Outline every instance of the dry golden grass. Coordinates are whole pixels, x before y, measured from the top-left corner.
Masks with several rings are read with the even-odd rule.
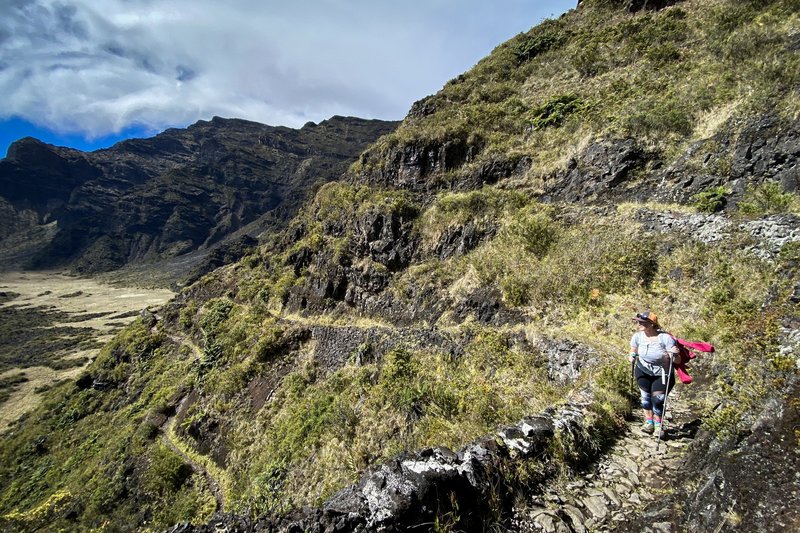
[[[65,370],[56,370],[46,367],[32,367],[24,369],[24,374],[29,380],[18,385],[16,389],[0,409],[0,431],[4,431],[13,422],[37,406],[41,398],[41,393],[35,392],[38,388],[48,386],[57,381],[65,379],[73,379],[82,371],[82,367],[76,367]],[[0,379],[21,373],[19,368],[0,373]]]
[[[710,138],[718,132],[734,115],[743,103],[741,99],[739,99],[706,111],[699,116],[694,130],[693,139],[698,140]]]
[[[110,313],[105,316],[68,324],[77,327],[89,327],[105,332],[114,327],[106,325],[110,322],[130,322],[133,317],[115,318],[115,316],[156,306],[162,305],[174,295],[172,291],[165,289],[145,289],[114,286],[90,279],[71,276],[58,272],[2,272],[0,276],[0,289],[21,294],[18,297],[4,305],[53,307],[66,313],[78,314]]]
[[[697,209],[689,205],[677,204],[670,204],[655,202],[623,202],[617,205],[617,212],[621,215],[629,217],[642,210],[647,210],[655,212],[679,214],[692,214],[697,212]]]
[[[778,110],[784,118],[795,121],[800,120],[800,89],[794,89],[788,94],[784,100],[784,105]]]
[[[97,332],[97,340],[104,343],[110,340],[116,330],[135,319],[135,313],[143,309],[162,305],[175,294],[166,289],[145,289],[114,286],[91,279],[75,277],[58,272],[1,272],[0,277],[0,291],[18,293],[19,296],[0,306],[40,307],[50,308],[74,316],[109,313],[102,316],[76,322],[57,323],[53,326],[89,327]],[[5,430],[9,424],[18,419],[37,405],[42,395],[35,390],[46,387],[57,381],[75,378],[85,366],[59,370],[38,366],[23,369],[28,381],[21,383],[0,408],[0,431]],[[91,360],[99,353],[99,349],[77,350],[63,355],[61,359],[80,359]],[[18,374],[22,369],[16,368],[4,372],[0,377]]]

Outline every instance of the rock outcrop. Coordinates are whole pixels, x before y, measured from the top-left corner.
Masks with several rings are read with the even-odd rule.
[[[601,198],[605,201],[629,193],[630,187],[623,187],[626,181],[631,179],[635,170],[642,168],[647,161],[647,157],[643,149],[631,138],[607,142],[597,142],[590,145],[579,155],[570,159],[566,169],[554,178],[555,184],[548,189],[546,197],[570,202],[587,201],[595,201]]]

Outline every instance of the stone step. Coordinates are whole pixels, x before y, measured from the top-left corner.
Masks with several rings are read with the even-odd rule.
[[[636,473],[638,473],[639,469],[639,465],[634,461],[628,457],[623,456],[616,453],[613,454],[613,460],[624,467],[624,470]]]
[[[546,533],[571,533],[570,527],[566,525],[563,520],[554,513],[549,511],[542,511],[535,515],[532,519],[533,524]]]
[[[597,496],[587,496],[581,499],[582,502],[594,519],[601,521],[609,515],[609,510],[603,497]]]
[[[577,507],[568,504],[561,507],[561,509],[566,517],[569,525],[574,533],[588,533],[588,531],[584,525],[586,519],[584,515]]]
[[[613,490],[609,488],[603,488],[603,492],[605,495],[607,500],[611,502],[615,507],[621,507],[621,501],[617,494]]]
[[[656,436],[641,432],[641,420],[631,420],[627,424],[629,430],[590,470],[565,483],[555,484],[545,490],[541,497],[542,503],[548,505],[551,509],[539,508],[526,514],[528,527],[518,530],[527,532],[544,531],[551,533],[570,531],[574,533],[585,533],[599,531],[614,531],[633,514],[637,513],[656,497],[651,491],[653,487],[662,486],[663,482],[678,465],[692,439],[677,430],[692,414],[683,403],[676,401],[680,397],[674,393],[670,397],[672,404],[666,417],[665,428],[667,439],[659,441]],[[667,532],[666,523],[651,524],[648,530],[655,532]]]

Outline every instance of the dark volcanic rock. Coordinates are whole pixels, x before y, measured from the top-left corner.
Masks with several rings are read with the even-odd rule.
[[[486,287],[480,287],[468,295],[454,307],[454,316],[459,322],[463,322],[470,314],[474,315],[478,322],[485,325],[491,323],[502,307],[502,295],[498,289]]]
[[[474,168],[470,168],[467,164],[474,161],[483,148],[483,144],[480,140],[470,141],[457,137],[440,142],[415,142],[388,148],[385,153],[376,148],[361,155],[361,162],[367,170],[361,174],[353,178],[356,183],[393,187],[420,192],[433,192],[444,189],[455,190],[470,190],[479,188],[487,184],[491,184],[515,174],[520,174],[530,168],[530,158],[510,159],[503,155],[497,155]]]
[[[650,181],[653,199],[672,202],[688,202],[696,194],[717,186],[723,186],[730,191],[730,200],[734,203],[741,198],[747,187],[769,181],[778,181],[787,192],[800,190],[800,128],[795,124],[788,124],[769,114],[741,125],[732,124],[722,132],[710,138],[691,143],[683,154],[662,171],[656,173]],[[732,131],[737,133],[731,139]]]
[[[416,207],[412,205],[402,205],[385,210],[378,205],[366,210],[343,227],[336,224],[326,226],[326,233],[334,237],[346,233],[350,235],[346,249],[339,255],[330,249],[314,250],[305,246],[289,254],[286,265],[292,265],[295,275],[304,275],[306,280],[289,291],[285,302],[290,309],[311,312],[322,312],[330,310],[341,304],[364,311],[373,311],[382,306],[378,302],[393,273],[406,268],[412,261],[418,246],[418,238],[412,230],[413,222],[417,215]],[[297,233],[291,238],[300,239],[306,230],[299,227]]]
[[[68,264],[83,272],[110,270],[131,262],[178,256],[197,249],[210,249],[244,226],[251,236],[283,224],[294,214],[313,187],[337,178],[368,144],[394,128],[397,123],[336,117],[316,125],[309,124],[298,130],[216,117],[210,121],[201,121],[185,129],[170,129],[152,138],[124,141],[108,149],[88,153],[51,146],[27,137],[13,144],[0,164],[0,214],[4,221],[28,221],[17,226],[57,221],[58,231],[52,241],[43,245],[34,266],[43,267]]]
[[[625,191],[623,184],[630,179],[636,170],[642,168],[648,157],[635,141],[630,139],[591,143],[583,153],[569,162],[567,170],[555,176],[555,184],[550,187],[546,197],[571,202],[590,201],[602,198],[607,200],[615,196],[620,197]]]
[[[797,123],[788,125],[771,116],[767,116],[749,124],[740,135],[735,148],[731,174],[736,179],[743,179],[748,182],[770,180],[778,180],[786,191],[798,191],[800,187],[800,128]]]
[[[475,248],[479,244],[485,240],[491,239],[496,234],[496,227],[492,226],[485,229],[477,227],[472,220],[461,226],[451,226],[445,231],[436,247],[435,253],[439,258],[444,259],[455,256],[460,256],[465,254]]]
[[[379,180],[397,187],[415,190],[426,190],[432,185],[427,178],[434,173],[448,171],[459,167],[474,156],[473,152],[463,139],[451,139],[441,143],[415,143],[399,146],[385,156],[389,164],[385,169],[385,173],[380,176]]]
[[[537,347],[547,359],[548,377],[553,380],[560,383],[568,383],[573,381],[586,369],[597,365],[599,361],[597,354],[591,347],[566,339],[543,339],[538,343]]]
[[[410,263],[417,244],[411,236],[411,224],[416,215],[414,210],[398,212],[375,212],[367,213],[356,222],[356,234],[360,237],[353,247],[353,253],[357,256],[370,258],[393,272],[406,267]]]

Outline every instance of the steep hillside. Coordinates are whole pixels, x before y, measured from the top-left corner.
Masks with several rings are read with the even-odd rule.
[[[82,273],[112,270],[127,264],[173,257],[211,248],[240,230],[256,237],[266,229],[279,227],[289,220],[313,188],[338,177],[365,146],[395,127],[395,123],[338,117],[316,124],[310,123],[298,130],[216,117],[209,122],[201,121],[185,129],[170,129],[152,138],[124,141],[108,149],[88,153],[47,145],[29,137],[12,144],[6,158],[0,162],[0,249],[4,249],[4,267],[32,266],[39,268],[69,266]]]
[[[469,72],[450,81],[439,93],[416,102],[403,124],[364,153],[354,171],[363,182],[415,190],[465,189],[502,181],[504,187],[523,188],[541,197],[571,201],[651,198],[686,201],[697,192],[723,183],[739,196],[747,184],[766,179],[779,180],[786,190],[797,190],[797,120],[800,109],[796,3],[755,0],[707,2],[596,0],[558,19],[548,21],[504,43]],[[630,15],[643,4],[652,8]]]
[[[174,531],[257,528],[268,531],[464,530],[577,531],[600,529],[679,531],[699,529],[790,530],[800,525],[798,481],[790,476],[800,445],[792,425],[797,419],[800,229],[798,195],[800,4],[797,0],[582,1],[577,9],[502,44],[474,68],[415,105],[398,129],[369,147],[341,180],[322,186],[285,228],[240,261],[205,275],[155,315],[136,322],[107,346],[80,379],[51,391],[45,406],[5,434],[0,458],[0,515],[9,528],[166,528],[183,521]],[[616,444],[639,414],[626,356],[634,313],[650,307],[666,328],[681,337],[713,342],[718,351],[693,365],[695,384],[677,389],[680,417],[670,419],[676,468],[670,484],[651,486],[637,471],[665,468],[652,439],[636,439],[636,458]],[[735,475],[748,465],[780,474],[784,497],[763,501],[759,493],[776,494],[768,478]],[[625,483],[599,469],[621,464]],[[608,509],[621,493],[630,499],[612,515]]]

